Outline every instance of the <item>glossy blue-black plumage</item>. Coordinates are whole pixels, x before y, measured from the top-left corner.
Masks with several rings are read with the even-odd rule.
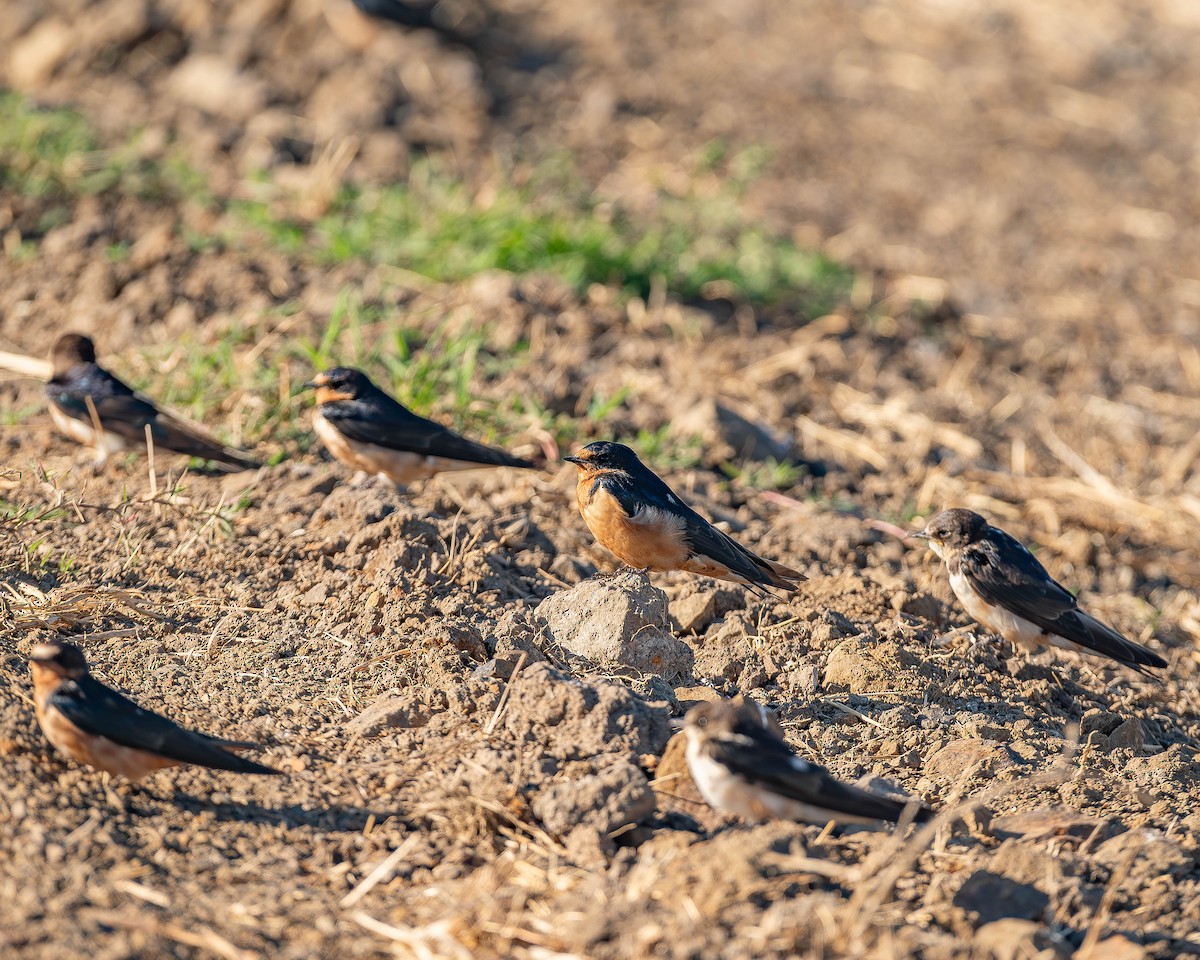
[[[958,565],[971,586],[986,603],[1004,608],[1044,630],[1142,671],[1143,667],[1161,668],[1167,666],[1166,661],[1152,651],[1123,637],[1119,633],[1078,608],[1077,599],[1052,577],[1030,551],[1004,531],[989,526],[982,537],[962,550]]]
[[[1008,533],[990,525],[981,515],[965,509],[951,508],[932,518],[920,535],[937,543],[953,579],[956,575],[979,602],[1018,617],[1044,632],[1064,639],[1094,653],[1104,655],[1144,673],[1147,667],[1161,668],[1167,665],[1164,659],[1152,651],[1123,637],[1119,633],[1080,609],[1074,596],[1053,578],[1032,553]]]
[[[663,480],[645,465],[629,447],[612,441],[596,441],[582,448],[586,458],[566,458],[593,471],[592,491],[600,487],[612,495],[628,517],[636,519],[649,509],[674,516],[682,522],[682,535],[690,553],[716,561],[752,585],[794,588],[792,581],[805,579],[801,574],[761,558],[715,527],[678,497]]]
[[[257,462],[200,435],[186,425],[160,410],[148,399],[137,394],[134,390],[95,362],[89,341],[76,335],[64,338],[86,341],[88,359],[81,357],[75,362],[56,371],[44,388],[49,402],[65,415],[89,425],[93,422],[88,403],[89,398],[104,431],[112,434],[135,446],[144,444],[147,425],[156,447],[216,462],[231,469],[251,469],[258,466]]]
[[[323,417],[348,439],[389,449],[483,465],[532,468],[534,464],[500,450],[472,441],[437,423],[413,413],[379,388],[363,372],[350,368],[333,368],[322,375],[322,385],[350,396],[346,399],[332,400],[321,404],[320,410]]]
[[[183,728],[163,716],[145,709],[86,674],[76,679],[64,679],[47,701],[47,708],[57,711],[85,734],[104,737],[117,744],[183,763],[244,773],[273,774],[278,771],[230,752],[230,748],[253,748],[254,744],[223,740]]]
[[[703,748],[711,759],[748,783],[770,792],[829,813],[832,820],[840,814],[871,820],[897,822],[906,810],[906,802],[865,791],[837,780],[823,767],[799,758],[787,743],[764,725],[739,716],[730,734],[705,738]],[[934,812],[922,805],[916,805],[914,813],[915,822],[926,822]]]

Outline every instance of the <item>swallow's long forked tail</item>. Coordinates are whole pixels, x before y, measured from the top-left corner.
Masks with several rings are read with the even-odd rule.
[[[1060,617],[1057,622],[1060,635],[1094,652],[1108,657],[1148,677],[1162,681],[1162,676],[1150,672],[1147,668],[1162,669],[1168,666],[1168,662],[1156,653],[1141,645],[1124,637],[1115,630],[1081,610],[1074,610]]]
[[[799,589],[799,584],[808,580],[806,575],[790,567],[776,561],[759,558],[765,564],[767,577],[771,580],[771,585],[790,591],[795,591]]]
[[[229,472],[257,469],[260,463],[197,432],[186,424],[160,411],[151,424],[151,435],[156,445],[178,453],[214,462]]]
[[[989,524],[980,514],[961,508],[950,508],[934,516],[916,536],[927,541],[945,563],[954,593],[968,613],[980,624],[999,634],[1015,646],[1029,650],[1047,646],[1106,657],[1150,677],[1149,670],[1169,666],[1163,658],[1080,609],[1076,596],[1053,578],[1033,553],[1008,533]]]

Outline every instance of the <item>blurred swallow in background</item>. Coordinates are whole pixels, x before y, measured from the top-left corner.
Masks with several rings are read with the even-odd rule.
[[[224,740],[184,729],[164,717],[144,709],[92,677],[82,651],[71,643],[53,642],[35,646],[30,657],[38,722],[47,738],[62,754],[100,770],[135,782],[156,769],[188,764],[241,773],[274,774],[281,772],[241,757],[230,750],[257,749],[257,744]]]
[[[153,402],[140,395],[96,363],[95,349],[92,339],[78,334],[64,334],[55,341],[51,354],[52,376],[45,388],[52,419],[61,432],[83,445],[92,447],[97,453],[97,467],[111,454],[145,446],[147,425],[155,447],[215,462],[223,469],[232,471],[257,468],[259,464],[157,408]]]
[[[1025,651],[1035,651],[1044,645],[1107,657],[1149,676],[1147,668],[1166,668],[1167,662],[1151,650],[1129,640],[1078,608],[1076,598],[1049,575],[1034,555],[1009,534],[988,524],[982,516],[966,509],[949,509],[938,514],[913,536],[927,541],[935,553],[945,561],[953,591],[969,615],[985,628]]]
[[[793,591],[806,578],[801,572],[758,556],[717,529],[689,507],[626,446],[616,442],[599,441],[588,444],[577,455],[562,458],[578,467],[577,495],[583,519],[600,544],[633,568],[661,571],[680,570],[743,584],[752,588],[775,587]]]
[[[771,729],[764,709],[753,702],[711,701],[694,706],[685,716],[686,754],[690,775],[707,803],[716,810],[749,820],[784,819],[824,825],[832,820],[844,823],[898,822],[911,804],[915,822],[928,821],[933,811],[916,801],[906,802],[865,791],[836,780],[826,769],[797,757],[783,738]]]
[[[441,425],[416,415],[381,390],[360,370],[338,367],[323,371],[305,387],[316,389],[317,410],[313,422],[315,432],[334,457],[353,469],[385,476],[397,485],[404,485],[442,472],[492,467],[534,468],[534,464],[499,450],[469,440]]]

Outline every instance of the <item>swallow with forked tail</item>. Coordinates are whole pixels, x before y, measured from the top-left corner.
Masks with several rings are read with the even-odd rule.
[[[979,514],[963,509],[948,509],[933,517],[923,529],[912,535],[928,542],[935,553],[945,561],[953,591],[970,617],[1015,646],[1030,652],[1048,646],[1107,657],[1149,676],[1147,668],[1165,668],[1168,662],[1154,652],[1126,638],[1080,609],[1074,596],[1051,577],[1034,555],[1013,537],[990,524]]]
[[[467,439],[439,424],[416,415],[376,386],[363,372],[352,368],[338,367],[323,372],[305,386],[316,390],[317,410],[313,422],[314,431],[334,457],[351,468],[370,474],[383,475],[399,486],[430,477],[439,472],[494,467],[534,468],[534,463]]]
[[[577,496],[582,516],[598,542],[624,562],[637,569],[663,571],[680,570],[739,583],[754,588],[775,587],[793,591],[806,577],[796,570],[757,555],[717,529],[687,505],[626,446],[612,441],[591,442],[575,455],[562,458],[578,467]]]
[[[34,683],[36,715],[44,734],[54,747],[71,758],[102,771],[136,781],[157,769],[187,764],[248,774],[277,774],[281,772],[239,756],[233,750],[258,749],[258,744],[220,739],[186,729],[160,715],[144,709],[92,677],[82,651],[71,643],[55,642],[35,646],[29,662]]]
[[[770,728],[764,709],[753,702],[711,701],[694,706],[685,717],[686,757],[690,775],[707,803],[715,809],[754,822],[770,819],[788,819],[823,825],[833,820],[842,823],[898,822],[911,804],[869,792],[836,780],[825,768],[801,759],[781,737]],[[912,800],[914,821],[926,822],[934,811]]]
[[[90,338],[77,334],[64,334],[55,341],[51,352],[52,376],[45,388],[52,419],[61,432],[82,445],[92,447],[97,453],[96,466],[102,465],[110,454],[145,446],[147,427],[155,447],[214,462],[227,471],[257,468],[259,464],[163,411],[96,363],[95,346]]]

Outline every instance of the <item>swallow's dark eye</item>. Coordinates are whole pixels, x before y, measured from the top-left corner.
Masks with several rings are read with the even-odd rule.
[[[697,726],[703,727],[707,725],[707,717],[701,717],[697,719]]]

